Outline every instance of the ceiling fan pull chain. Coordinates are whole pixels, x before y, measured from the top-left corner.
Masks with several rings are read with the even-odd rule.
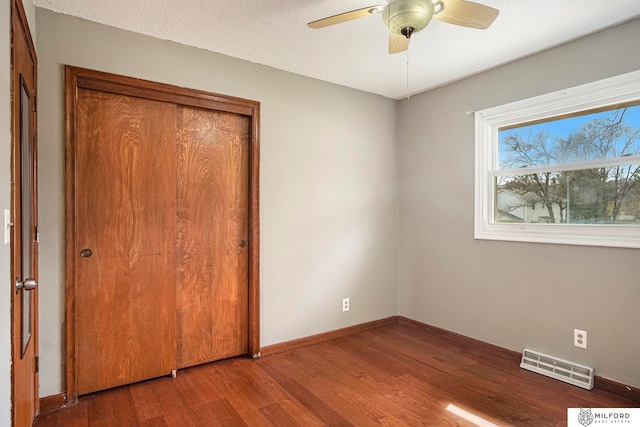
[[[409,52],[408,48],[406,52],[407,54],[407,77],[406,82],[407,80],[406,87],[407,95],[406,99],[410,99],[409,88]]]

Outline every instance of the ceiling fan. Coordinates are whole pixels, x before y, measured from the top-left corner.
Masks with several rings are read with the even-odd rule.
[[[425,28],[432,18],[451,24],[478,29],[486,29],[493,23],[499,13],[498,9],[465,0],[387,0],[387,5],[375,5],[335,15],[308,23],[309,28],[317,29],[376,14],[381,12],[383,20],[390,32],[389,45],[389,54],[402,52],[408,49],[411,35]]]

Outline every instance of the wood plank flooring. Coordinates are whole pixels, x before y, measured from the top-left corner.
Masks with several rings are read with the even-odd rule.
[[[638,403],[597,389],[587,391],[519,368],[519,360],[507,352],[495,351],[490,345],[471,346],[408,324],[398,323],[255,360],[237,358],[180,370],[176,378],[165,377],[81,397],[78,405],[39,415],[36,427],[135,426],[389,426],[562,426],[567,425],[567,407],[637,407]]]

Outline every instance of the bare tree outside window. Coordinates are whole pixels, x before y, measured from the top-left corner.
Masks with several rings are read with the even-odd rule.
[[[596,224],[640,224],[640,165],[624,161],[628,157],[640,155],[640,104],[629,106],[520,126],[499,131],[499,168],[511,172],[496,177],[496,222]],[[531,168],[537,169],[528,173]]]

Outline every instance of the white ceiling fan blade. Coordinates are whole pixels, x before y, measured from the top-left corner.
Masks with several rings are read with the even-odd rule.
[[[406,51],[408,49],[410,42],[410,38],[408,38],[403,35],[393,33],[389,32],[389,54],[394,54]]]
[[[311,22],[306,25],[313,29],[317,29],[325,27],[364,17],[381,12],[385,5],[374,5],[371,6],[351,11],[336,15]]]
[[[464,0],[443,0],[443,9],[435,14],[433,18],[452,24],[467,27],[478,29],[486,29],[494,22],[499,13],[497,9],[484,5]]]

